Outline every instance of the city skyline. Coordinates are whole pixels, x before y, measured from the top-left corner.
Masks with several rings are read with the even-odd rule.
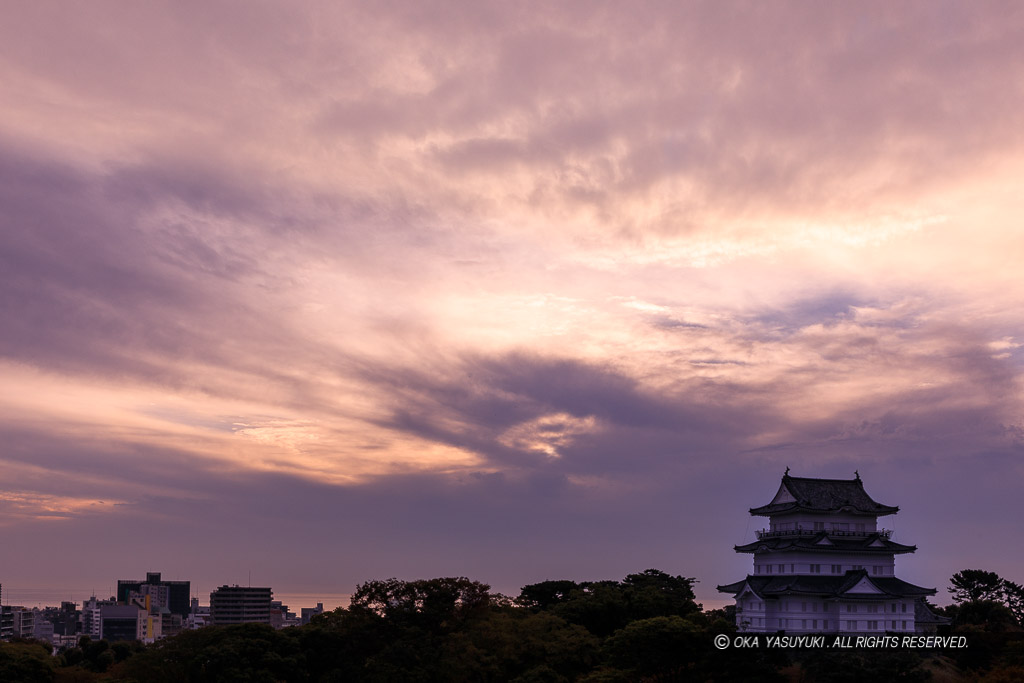
[[[684,4],[348,3],[34,3],[9,8],[0,30],[0,466],[0,582],[23,591],[103,583],[153,570],[211,588],[253,577],[296,594],[344,594],[369,579],[465,576],[507,594],[544,579],[611,580],[651,568],[696,579],[697,600],[709,608],[727,604],[714,587],[748,569],[732,548],[755,538],[746,507],[771,494],[786,467],[799,477],[850,479],[857,470],[877,499],[901,505],[893,536],[922,548],[899,563],[905,580],[945,593],[954,572],[978,567],[1020,582],[1024,551],[1015,545],[1024,467],[1021,175],[1024,170],[1024,9],[1014,3]]]
[[[100,600],[116,599],[116,581],[115,586],[111,591],[102,591],[60,588],[20,589],[16,587],[9,591],[3,583],[2,605],[29,608],[59,607],[63,602],[72,602],[79,606],[92,598]],[[273,599],[293,608],[308,607],[321,602],[328,611],[340,607],[347,607],[352,593],[333,592],[335,593],[307,593],[280,591],[270,585],[273,592]],[[209,606],[209,595],[221,586],[212,586],[208,591],[201,588],[192,591],[191,598],[197,598],[201,606]]]

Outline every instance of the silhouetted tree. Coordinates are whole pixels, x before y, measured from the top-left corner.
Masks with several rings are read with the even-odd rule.
[[[1004,603],[1013,615],[1019,626],[1024,627],[1024,586],[1004,579],[1003,586],[1003,593]]]
[[[948,589],[952,595],[955,602],[959,603],[975,601],[998,600],[1002,599],[1003,581],[996,573],[982,570],[970,569],[955,573],[951,579],[952,587]]]
[[[622,582],[613,581],[584,582],[556,599],[547,598],[547,603],[553,603],[551,611],[572,623],[582,625],[598,636],[606,638],[632,621],[660,616],[685,616],[699,613],[700,609],[695,602],[692,587],[694,579],[671,575],[658,570],[650,569],[640,573],[626,576]],[[547,582],[526,588],[545,587],[549,590],[560,582]],[[566,584],[557,588],[569,588]]]
[[[571,593],[568,599],[554,606],[552,612],[571,623],[582,625],[595,635],[602,637],[607,637],[620,628],[624,627],[629,621],[629,608],[621,586],[617,581],[582,582],[579,587]]]
[[[655,569],[649,569],[641,573],[626,576],[622,583],[631,619],[644,619],[659,616],[683,616],[700,612],[700,607],[694,601],[693,583],[696,579],[673,576]]]
[[[565,602],[573,591],[579,588],[579,584],[570,580],[552,580],[528,585],[523,587],[516,601],[521,606],[537,610],[547,610],[558,604]]]
[[[228,626],[211,626],[196,630],[184,631],[173,637],[161,640],[116,666],[111,673],[115,680],[124,679],[157,683],[185,683],[202,681],[272,683],[306,680],[304,663],[296,639],[284,631],[278,631],[265,624],[243,624]]]
[[[636,678],[668,673],[686,668],[695,659],[693,636],[701,631],[692,621],[674,615],[656,617],[633,621],[607,639],[604,646],[610,664]]]
[[[50,655],[50,647],[45,643],[30,640],[6,643],[0,643],[0,681],[6,681],[32,683],[49,683],[54,680],[57,662]]]
[[[956,612],[954,626],[960,626],[971,625],[981,627],[983,631],[999,633],[1008,631],[1019,630],[1016,619],[1010,610],[1003,604],[995,600],[977,600],[960,604]]]
[[[468,615],[487,607],[489,600],[489,586],[463,577],[410,581],[402,581],[393,578],[381,581],[371,581],[358,586],[351,598],[350,611],[368,610],[392,620],[407,618],[424,625],[451,624]]]

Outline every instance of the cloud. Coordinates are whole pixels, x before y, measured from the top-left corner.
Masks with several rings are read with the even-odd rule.
[[[808,476],[847,476],[859,466],[876,481],[912,481],[919,467],[924,485],[888,491],[895,502],[940,515],[925,489],[979,498],[991,481],[968,476],[973,462],[1013,477],[1021,445],[1020,198],[1022,12],[1013,5],[860,4],[791,9],[714,3],[564,6],[422,3],[253,5],[241,16],[229,2],[201,6],[92,4],[87,12],[40,2],[11,13],[0,28],[0,100],[0,401],[5,507],[27,522],[3,527],[4,542],[27,542],[40,526],[90,557],[82,537],[144,538],[148,523],[161,530],[144,548],[170,564],[188,537],[225,571],[269,532],[293,553],[322,553],[320,568],[354,557],[346,581],[400,573],[493,572],[509,582],[586,574],[614,577],[663,562],[721,575],[731,505],[741,517],[786,465]],[[1003,518],[973,506],[971,524],[999,526]],[[665,540],[686,538],[693,558]],[[540,570],[522,558],[550,558]]]

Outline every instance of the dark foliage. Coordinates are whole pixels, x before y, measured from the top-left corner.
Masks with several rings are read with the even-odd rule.
[[[980,600],[963,603],[957,607],[955,621],[955,626],[976,626],[986,632],[993,632],[998,633],[1019,630],[1013,614],[1003,603],[992,600]]]
[[[633,621],[661,616],[684,616],[699,613],[699,607],[695,602],[692,587],[694,579],[668,575],[658,570],[650,569],[642,573],[629,575],[621,582],[614,581],[584,582],[552,602],[551,611],[571,623],[583,626],[596,636],[607,637]],[[570,582],[547,582],[525,588],[519,599],[524,604],[534,597],[525,592],[538,586]]]
[[[19,641],[8,643],[0,643],[0,681],[23,681],[27,683],[47,683],[54,680],[57,662],[50,656],[50,647],[45,643],[34,641]]]
[[[839,652],[823,649],[810,651],[802,657],[801,666],[806,683],[859,683],[863,681],[904,681],[908,683],[930,680],[931,676],[930,672],[924,668],[924,658],[922,654],[914,650],[847,652]]]
[[[955,602],[960,603],[966,602],[999,600],[1002,595],[1003,581],[996,573],[982,570],[971,569],[955,573],[951,579],[951,586],[948,590],[952,595]]]
[[[183,632],[174,637],[162,640],[119,665],[111,672],[115,680],[126,679],[159,683],[202,681],[246,682],[305,681],[305,662],[297,642],[288,633],[260,624],[246,624],[236,626],[212,627]]]
[[[800,681],[925,680],[937,661],[979,680],[1010,680],[1024,668],[1024,641],[1011,639],[1017,628],[1022,588],[989,572],[968,570],[953,577],[963,596],[986,596],[998,585],[997,600],[963,600],[943,611],[954,618],[954,632],[980,638],[951,658],[912,651],[847,652],[805,650],[714,648],[715,634],[735,634],[733,609],[702,611],[695,601],[692,579],[651,569],[616,581],[547,581],[526,586],[515,599],[491,595],[488,586],[462,577],[412,581],[393,579],[370,581],[358,586],[349,607],[314,617],[308,626],[279,630],[254,624],[187,631],[150,646],[81,638],[78,645],[52,658],[46,645],[29,642],[0,644],[0,680],[58,683],[89,683],[102,681],[167,682],[242,681],[300,683],[346,681],[374,683],[387,681],[564,682],[792,680],[795,675]]]

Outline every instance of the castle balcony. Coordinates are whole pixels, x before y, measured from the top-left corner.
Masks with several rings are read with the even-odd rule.
[[[835,537],[865,537],[876,534],[886,539],[890,538],[892,534],[892,530],[884,529],[873,531],[862,531],[840,530],[821,529],[817,530],[809,529],[783,530],[776,530],[762,529],[755,532],[759,540],[764,539],[785,537],[814,536],[822,533],[826,533],[830,536]]]

